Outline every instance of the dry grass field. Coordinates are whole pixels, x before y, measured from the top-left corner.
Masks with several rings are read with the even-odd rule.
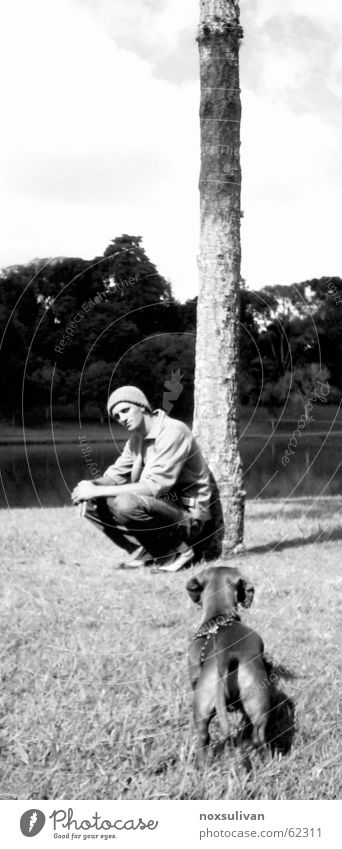
[[[147,569],[127,572],[118,568],[119,551],[84,520],[78,519],[74,508],[1,511],[0,517],[2,542],[1,591],[0,797],[6,799],[341,799],[342,781],[340,729],[340,680],[342,589],[341,556],[342,527],[341,501],[248,502],[246,514],[246,553],[233,561],[254,583],[256,592],[252,609],[242,612],[242,618],[262,634],[268,655],[290,673],[278,685],[296,702],[296,728],[291,753],[278,759],[251,752],[249,772],[242,765],[239,749],[212,751],[204,770],[194,764],[194,733],[187,668],[187,646],[199,620],[199,613],[184,590],[189,571],[177,575],[153,574]],[[212,725],[213,738],[220,737],[215,719]]]

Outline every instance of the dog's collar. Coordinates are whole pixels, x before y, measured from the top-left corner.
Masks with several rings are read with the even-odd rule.
[[[240,617],[237,612],[233,610],[226,614],[221,614],[216,617],[212,618],[202,625],[193,638],[193,641],[203,637],[209,637],[212,635],[216,634],[221,627],[224,627],[236,621],[240,621]]]

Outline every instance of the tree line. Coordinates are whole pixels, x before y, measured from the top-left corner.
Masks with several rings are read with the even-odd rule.
[[[24,408],[26,423],[36,424],[49,417],[52,409],[54,420],[76,420],[79,414],[90,421],[104,421],[106,399],[111,387],[125,383],[139,384],[155,406],[172,409],[174,399],[176,415],[188,419],[192,417],[197,298],[181,303],[173,296],[170,283],[161,276],[143,248],[141,238],[124,234],[114,239],[101,256],[89,261],[79,258],[57,258],[8,267],[0,271],[0,305],[1,359],[0,382],[2,418],[18,423]],[[325,277],[287,286],[268,286],[258,291],[248,290],[242,280],[239,311],[240,345],[239,396],[241,405],[254,406],[258,403],[275,413],[289,397],[298,402],[308,396],[316,379],[330,383],[328,402],[339,403],[342,389],[341,361],[342,347],[342,278]]]

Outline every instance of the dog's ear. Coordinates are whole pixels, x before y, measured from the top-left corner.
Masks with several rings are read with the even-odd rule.
[[[186,588],[191,598],[194,603],[200,603],[202,593],[204,585],[200,579],[199,581],[199,577],[193,577],[186,583]]]
[[[248,608],[250,607],[253,601],[254,591],[254,587],[248,579],[240,578],[237,582],[236,586],[237,592],[237,603],[242,605],[243,607]]]

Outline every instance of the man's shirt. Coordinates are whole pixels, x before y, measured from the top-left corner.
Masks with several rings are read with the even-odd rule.
[[[152,496],[161,498],[172,490],[177,494],[177,498],[191,513],[195,517],[206,521],[210,516],[210,504],[211,490],[208,467],[190,429],[182,422],[167,416],[163,410],[155,410],[153,414],[154,420],[150,432],[145,436],[135,432],[126,443],[121,455],[106,471],[102,480],[104,484],[121,485],[127,483],[140,481],[144,483]]]

